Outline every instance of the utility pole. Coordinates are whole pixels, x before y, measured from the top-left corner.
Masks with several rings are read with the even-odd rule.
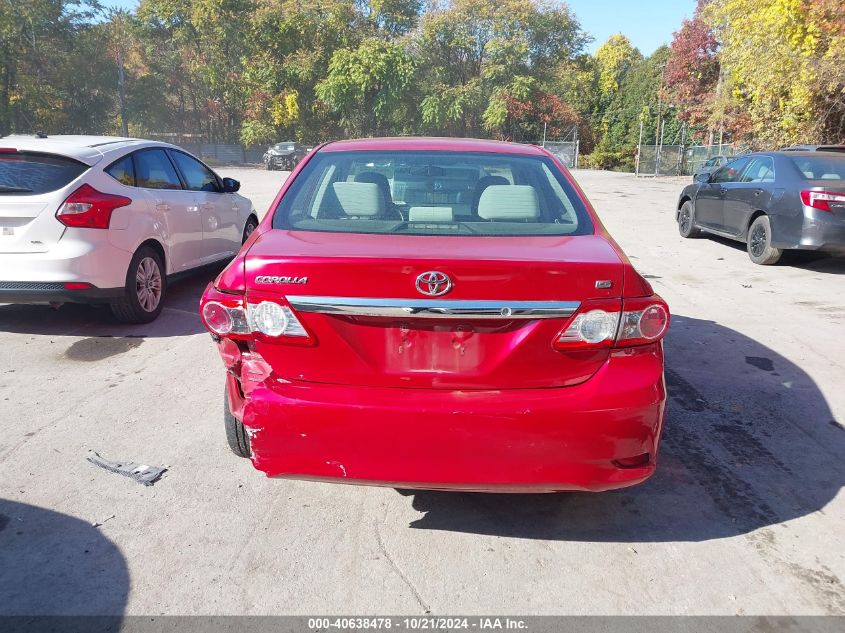
[[[126,106],[125,87],[125,73],[122,48],[119,48],[117,53],[118,69],[118,86],[119,94],[122,134],[125,138],[129,136]]]
[[[542,147],[545,148],[546,137],[547,129],[547,122],[544,122],[544,129],[543,134]]]
[[[644,122],[642,116],[640,117],[639,140],[638,138],[637,153],[635,163],[635,175],[639,176],[639,172],[641,153],[643,132],[644,126]]]

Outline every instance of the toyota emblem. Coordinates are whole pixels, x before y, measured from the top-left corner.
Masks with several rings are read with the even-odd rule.
[[[452,287],[452,283],[449,277],[444,273],[437,271],[428,271],[417,276],[416,281],[416,287],[419,292],[424,295],[433,297],[443,295],[450,291]]]

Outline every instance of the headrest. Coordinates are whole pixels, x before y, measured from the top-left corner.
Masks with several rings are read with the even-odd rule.
[[[386,200],[392,200],[392,196],[389,181],[385,175],[377,172],[363,172],[356,175],[354,179],[355,182],[373,183],[377,184],[379,188]]]
[[[409,208],[409,222],[452,222],[454,218],[452,207],[434,207],[417,206]]]
[[[345,215],[357,217],[374,217],[383,215],[385,210],[386,202],[376,183],[347,182],[336,182],[332,184],[333,190],[341,209]]]
[[[478,206],[478,214],[482,219],[507,221],[530,220],[537,219],[540,213],[538,196],[534,188],[528,185],[490,185],[482,192]]]

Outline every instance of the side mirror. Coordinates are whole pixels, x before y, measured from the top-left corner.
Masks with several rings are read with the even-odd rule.
[[[240,190],[240,182],[232,178],[226,177],[222,179],[224,193],[234,193]]]
[[[708,183],[710,180],[711,174],[707,172],[703,172],[695,175],[694,180],[699,183]]]

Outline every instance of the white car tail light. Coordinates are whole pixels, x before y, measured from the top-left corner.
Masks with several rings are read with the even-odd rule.
[[[307,332],[290,308],[271,301],[264,301],[258,304],[248,304],[248,311],[249,321],[252,331],[256,331],[270,337],[286,336],[299,337],[309,337]]]
[[[609,312],[599,309],[595,309],[584,313],[577,314],[557,340],[559,346],[565,346],[569,348],[611,345],[615,337],[619,321],[619,312]]]
[[[258,303],[245,303],[242,295],[222,292],[210,285],[204,294],[201,303],[200,313],[205,327],[215,336],[246,340],[253,339],[257,336],[261,338],[308,345],[313,343],[312,337],[289,306],[275,301],[262,301]]]
[[[122,196],[103,193],[84,183],[70,195],[59,208],[56,214],[57,219],[68,227],[104,229],[109,229],[112,214],[115,209],[132,204],[132,199]]]
[[[656,296],[642,298],[626,299],[621,302],[622,311],[611,309],[615,306],[620,306],[620,301],[587,301],[554,342],[554,347],[562,351],[608,347],[629,347],[656,342],[664,336],[668,328],[670,319],[668,308],[663,300]]]
[[[831,202],[840,205],[845,205],[845,193],[810,190],[805,190],[800,192],[801,199],[803,204],[819,210],[831,212]]]

